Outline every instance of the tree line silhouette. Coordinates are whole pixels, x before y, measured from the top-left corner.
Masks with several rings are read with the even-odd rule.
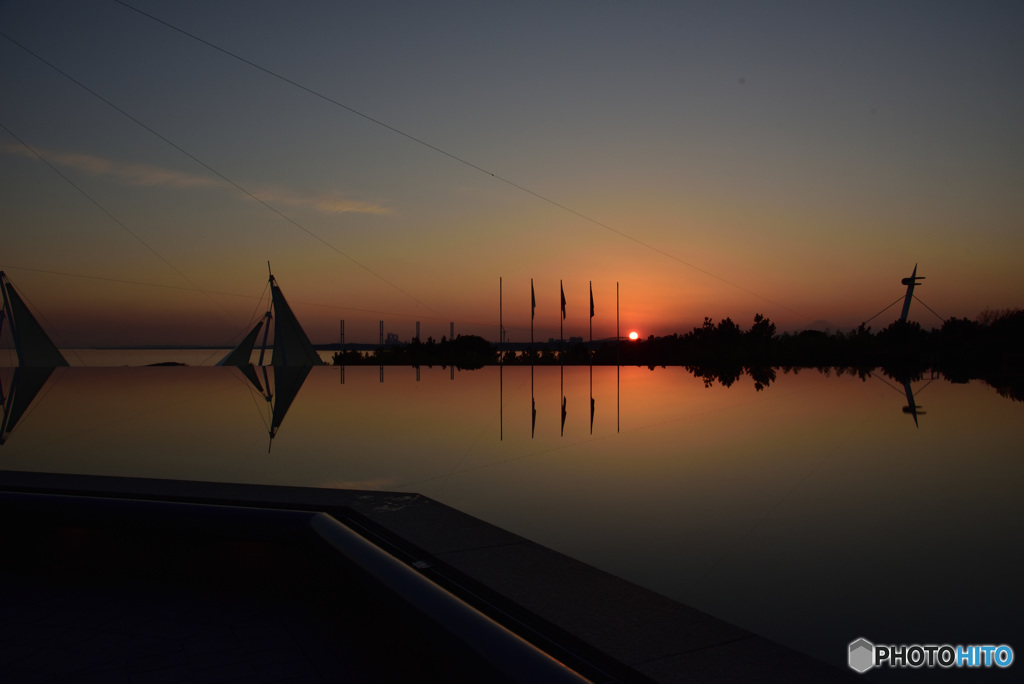
[[[917,322],[896,320],[877,332],[864,325],[847,332],[810,330],[777,334],[775,324],[759,313],[745,331],[729,317],[716,323],[710,318],[688,332],[636,341],[581,343],[562,348],[558,343],[538,343],[531,348],[493,343],[473,334],[439,341],[414,339],[410,344],[381,347],[369,353],[347,350],[334,354],[335,365],[437,365],[471,369],[500,363],[508,365],[588,365],[683,366],[706,381],[730,385],[744,373],[750,374],[759,390],[774,381],[774,368],[837,368],[866,373],[878,367],[897,380],[914,380],[929,371],[939,372],[956,382],[977,378],[1019,385],[1024,372],[1024,309],[984,310],[976,319],[950,318],[939,327],[926,330]]]

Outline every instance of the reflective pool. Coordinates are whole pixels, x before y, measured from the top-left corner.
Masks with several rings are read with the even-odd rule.
[[[1024,595],[1019,580],[1024,557],[1024,472],[1020,442],[1024,406],[981,382],[958,384],[925,378],[905,385],[877,372],[862,376],[814,371],[782,372],[759,391],[746,375],[727,388],[678,368],[490,367],[475,371],[398,367],[314,367],[307,375],[192,366],[188,367],[71,367],[51,372],[0,448],[0,469],[26,470],[417,492],[810,654],[845,666],[845,645],[861,635],[876,643],[1007,644],[1022,650]],[[31,379],[2,370],[5,401],[33,388]]]

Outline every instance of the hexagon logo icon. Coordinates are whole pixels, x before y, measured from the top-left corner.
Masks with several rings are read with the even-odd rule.
[[[872,668],[874,664],[874,645],[862,637],[849,644],[848,663],[850,668],[859,673],[863,673]]]

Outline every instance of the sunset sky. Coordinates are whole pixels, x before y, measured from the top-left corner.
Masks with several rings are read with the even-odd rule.
[[[615,335],[615,291],[619,282],[622,333],[665,335],[728,316],[745,328],[762,312],[787,331],[812,326],[856,326],[900,297],[914,264],[926,279],[917,294],[939,317],[974,317],[985,308],[1024,307],[1024,4],[1017,2],[404,2],[125,0],[150,17],[114,0],[0,0],[0,263],[60,346],[236,343],[257,311],[268,264],[314,343],[334,342],[343,318],[348,342],[375,342],[379,323],[408,340],[421,320],[423,337],[459,332],[498,337],[499,277],[509,340],[530,340],[530,278],[537,294],[536,339],[559,336],[559,280],[568,299],[565,335],[589,335],[588,283],[593,280],[595,339]],[[910,316],[927,327],[941,325],[937,316],[916,302]],[[870,323],[877,331],[899,315],[895,307]]]

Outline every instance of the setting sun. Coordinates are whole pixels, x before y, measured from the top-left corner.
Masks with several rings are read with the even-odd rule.
[[[639,334],[635,331],[633,331],[629,333],[628,338],[633,341],[637,340],[639,338]]]

